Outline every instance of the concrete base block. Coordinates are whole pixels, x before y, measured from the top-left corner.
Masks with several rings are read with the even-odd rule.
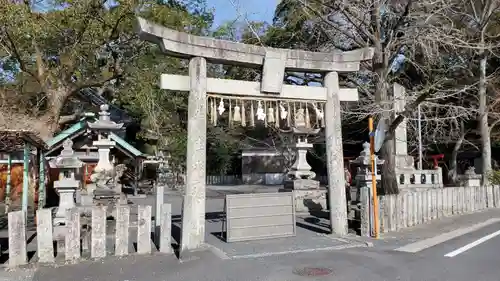
[[[93,199],[94,201],[93,195],[87,194],[80,194],[80,202],[81,206],[93,206]]]
[[[301,190],[312,190],[319,189],[320,185],[319,181],[308,179],[298,179],[294,180],[288,180],[284,182],[284,189]]]
[[[301,190],[281,189],[278,191],[283,192],[293,192],[295,201],[295,209],[297,213],[304,212],[327,210],[327,190],[323,188],[317,189]]]
[[[284,173],[253,173],[251,174],[242,174],[242,183],[246,185],[282,185],[284,181]]]
[[[200,248],[191,250],[181,250],[179,253],[179,261],[182,263],[192,261],[199,260],[205,257],[206,256],[212,256],[213,254],[208,245],[202,245]]]
[[[139,194],[135,195],[128,195],[126,196],[128,200],[129,199],[143,199],[147,197],[146,194]]]

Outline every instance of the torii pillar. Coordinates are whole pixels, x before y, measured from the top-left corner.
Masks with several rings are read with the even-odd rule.
[[[188,137],[187,144],[186,175],[185,192],[182,209],[182,223],[180,251],[193,250],[201,247],[205,240],[205,209],[206,187],[206,146],[207,108],[206,104],[207,82],[207,70],[205,58],[195,57],[190,60],[189,67],[190,88],[188,102],[188,127],[187,131]]]
[[[344,236],[348,234],[348,226],[345,187],[344,161],[343,154],[342,131],[339,92],[340,92],[338,72],[329,72],[324,79],[324,85],[327,90],[327,100],[325,110],[325,128],[326,148],[328,180],[328,200],[330,208],[330,225],[332,233]]]

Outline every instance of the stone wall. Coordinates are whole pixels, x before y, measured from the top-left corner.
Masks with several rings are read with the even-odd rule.
[[[144,205],[137,206],[137,221],[131,219],[131,211],[129,206],[119,206],[116,211],[116,221],[108,221],[106,207],[98,206],[92,207],[91,218],[82,217],[83,208],[68,209],[64,226],[54,225],[51,209],[42,209],[37,211],[37,237],[35,245],[28,247],[28,243],[33,241],[27,239],[26,232],[26,217],[22,211],[8,212],[8,258],[7,263],[9,267],[13,267],[25,265],[31,262],[46,263],[53,263],[57,261],[77,262],[89,258],[93,259],[104,258],[109,255],[122,256],[137,254],[151,254],[157,252],[172,255],[173,251],[171,244],[171,204],[162,204],[159,213],[160,220],[154,230],[158,234],[152,242],[152,206]],[[32,249],[36,247],[36,257],[29,259],[27,248]],[[138,228],[136,237],[130,236],[130,229],[134,224]],[[58,250],[54,252],[54,241]],[[131,252],[130,249],[136,249],[136,253]]]
[[[396,231],[445,217],[475,212],[491,208],[500,208],[500,186],[487,186],[483,187],[479,186],[468,186],[421,189],[417,189],[400,193],[396,195],[391,195],[379,196],[379,211],[380,233],[391,232]],[[361,231],[362,235],[369,235],[370,231],[370,216],[367,192],[369,191],[364,188],[361,205]]]

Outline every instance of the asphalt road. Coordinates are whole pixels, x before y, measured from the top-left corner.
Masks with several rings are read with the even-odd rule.
[[[500,280],[500,257],[498,254],[500,251],[500,222],[497,221],[481,228],[472,230],[470,226],[459,228],[456,230],[471,231],[467,233],[435,245],[433,245],[433,238],[440,236],[445,237],[449,232],[442,233],[429,239],[424,239],[419,241],[425,242],[417,246],[426,244],[426,241],[431,242],[428,248],[423,249],[414,253],[400,252],[399,249],[407,249],[419,242],[414,243],[398,248],[394,251],[386,252],[386,254],[399,258],[399,264],[407,270],[412,279],[407,280],[482,280],[489,281]],[[398,280],[388,278],[384,280]],[[478,225],[484,222],[478,222]]]

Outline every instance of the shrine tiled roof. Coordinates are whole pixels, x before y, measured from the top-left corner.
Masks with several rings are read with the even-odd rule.
[[[77,122],[67,129],[61,132],[46,142],[49,148],[49,152],[53,151],[59,147],[66,138],[71,138],[88,129],[88,121],[90,120],[94,121],[96,119],[92,117],[86,117]],[[118,135],[114,133],[110,133],[110,138],[117,143],[117,146],[123,150],[128,154],[133,157],[140,157],[144,158],[145,154],[140,151],[127,142],[122,138]]]

